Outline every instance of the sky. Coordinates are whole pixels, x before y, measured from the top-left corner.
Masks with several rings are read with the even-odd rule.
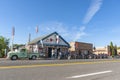
[[[94,46],[99,47],[103,47],[110,44],[111,40],[112,41],[114,45],[120,46],[120,0],[0,0],[0,36],[3,36],[10,39],[10,43],[12,40],[12,27],[15,27],[14,43],[19,44],[26,44],[28,41],[29,32],[31,35],[31,40],[32,40],[40,36],[51,33],[56,31],[57,32],[68,42],[76,41],[81,42],[92,43]],[[39,31],[37,34],[35,29],[36,28],[37,25],[39,29]]]

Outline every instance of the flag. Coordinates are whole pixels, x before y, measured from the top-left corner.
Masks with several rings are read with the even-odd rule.
[[[29,32],[29,37],[28,42],[32,41],[31,40],[31,34]]]
[[[43,49],[44,45],[43,47],[43,41],[41,39],[40,42]]]
[[[15,32],[15,27],[12,27],[12,42],[11,51],[13,51],[13,44]]]
[[[57,45],[59,42],[59,34],[58,36],[57,34],[56,39]]]
[[[15,33],[15,27],[12,27],[12,37],[14,37]]]
[[[38,33],[39,32],[38,27],[37,25],[36,29],[36,33]]]

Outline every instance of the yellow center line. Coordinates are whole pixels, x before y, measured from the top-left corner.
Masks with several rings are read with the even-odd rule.
[[[37,64],[31,65],[27,65],[13,66],[0,66],[0,69],[6,69],[19,68],[26,68],[39,67],[44,67],[57,66],[64,66],[71,65],[84,64],[95,64],[106,63],[111,62],[109,63],[114,62],[120,62],[120,60],[104,60],[106,61],[101,61],[93,62],[95,61],[89,62],[72,62],[62,63],[54,64],[56,63],[52,64],[54,63],[48,64]]]

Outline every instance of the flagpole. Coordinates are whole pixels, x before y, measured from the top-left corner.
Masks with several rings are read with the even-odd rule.
[[[39,30],[38,26],[36,26],[36,37],[38,37],[38,34]]]
[[[36,27],[36,39],[38,36],[38,31],[39,33],[38,24]],[[38,44],[36,44],[36,48],[37,52],[39,52],[38,48]]]
[[[13,45],[14,41],[15,29],[16,28],[12,27],[12,42],[11,51],[13,51]]]
[[[31,33],[29,33],[28,42],[28,44],[31,40]]]
[[[14,37],[12,37],[12,42],[11,51],[13,51],[13,47]]]

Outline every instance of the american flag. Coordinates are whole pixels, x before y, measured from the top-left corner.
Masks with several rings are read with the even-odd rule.
[[[15,32],[15,27],[12,27],[12,44],[11,51],[13,51],[13,44]]]
[[[56,41],[58,45],[59,41],[59,35],[57,35],[56,38],[57,41]]]
[[[43,47],[43,41],[41,39],[40,42],[43,49],[44,45]]]
[[[15,33],[15,27],[12,27],[12,37],[14,37]]]
[[[36,33],[38,33],[39,32],[38,27],[37,25],[36,29]]]
[[[28,42],[32,41],[31,40],[31,34],[29,32],[29,38]]]

